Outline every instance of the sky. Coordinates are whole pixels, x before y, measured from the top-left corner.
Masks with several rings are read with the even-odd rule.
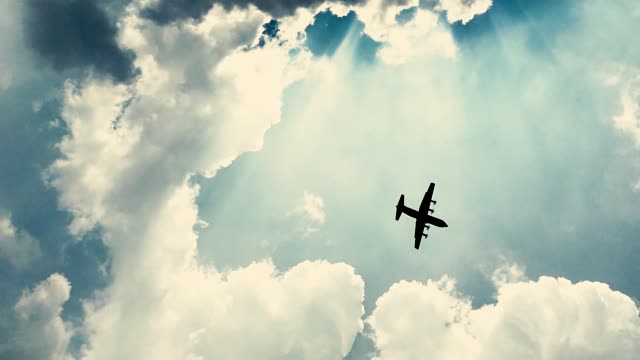
[[[640,8],[636,1],[464,0],[343,0],[339,1],[179,0],[0,0],[0,359],[376,359],[636,359],[640,354],[640,49],[635,44]],[[397,198],[405,193],[405,205],[417,208],[430,181],[435,183],[435,215],[447,221],[448,228],[432,228],[418,251],[413,248],[413,223],[406,217],[394,221]]]

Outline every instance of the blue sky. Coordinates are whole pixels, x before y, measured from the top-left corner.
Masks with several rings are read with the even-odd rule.
[[[508,358],[518,353],[524,358],[633,358],[640,350],[638,235],[639,157],[640,50],[632,45],[640,9],[634,2],[502,1],[360,2],[320,3],[198,1],[191,5],[165,0],[149,7],[142,2],[53,2],[56,15],[43,22],[43,2],[3,3],[3,54],[0,58],[0,102],[5,110],[0,126],[0,273],[0,354],[10,359],[211,358],[407,359],[416,358]],[[413,249],[411,221],[392,219],[399,193],[416,208],[429,182],[435,182],[436,215],[446,220],[450,228],[433,230],[418,252]],[[416,15],[397,22],[399,13]],[[262,33],[276,24],[279,32]]]

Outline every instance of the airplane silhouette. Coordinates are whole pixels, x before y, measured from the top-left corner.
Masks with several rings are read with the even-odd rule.
[[[395,218],[397,222],[403,213],[411,217],[416,219],[414,235],[415,241],[414,246],[418,250],[423,236],[426,238],[428,235],[422,232],[426,227],[427,231],[430,227],[426,224],[431,224],[437,227],[449,227],[444,220],[429,215],[435,211],[430,208],[431,203],[436,204],[436,201],[432,200],[435,185],[434,183],[430,183],[429,187],[424,196],[418,211],[415,210],[404,205],[404,194],[401,194],[400,198],[396,207],[396,213]]]

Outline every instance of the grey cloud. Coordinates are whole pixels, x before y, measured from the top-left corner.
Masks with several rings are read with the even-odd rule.
[[[20,297],[13,307],[17,323],[7,343],[0,345],[0,358],[9,360],[18,359],[28,360],[45,359],[70,359],[67,350],[73,331],[69,324],[64,322],[61,316],[63,306],[69,298],[71,287],[69,281],[62,275],[55,273],[39,283],[35,287],[24,289]]]
[[[111,22],[104,9],[99,6],[95,0],[29,0],[26,7],[25,22],[27,40],[30,46],[57,71],[63,71],[73,69],[92,69],[99,74],[109,76],[118,81],[127,81],[136,76],[138,72],[133,63],[135,55],[132,51],[121,48],[116,42],[117,30],[116,26]]]
[[[0,257],[12,264],[16,269],[23,269],[35,259],[41,255],[41,251],[37,240],[33,238],[31,234],[22,229],[18,229],[12,224],[10,215],[0,215]]]

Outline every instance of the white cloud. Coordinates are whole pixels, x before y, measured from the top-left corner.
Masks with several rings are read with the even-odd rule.
[[[353,273],[353,268],[345,264],[330,264],[326,262],[307,262],[295,266],[284,274],[276,275],[274,267],[269,263],[259,263],[230,273],[220,289],[211,295],[224,295],[230,302],[214,311],[201,309],[201,313],[207,313],[211,323],[200,324],[200,328],[192,333],[198,333],[191,353],[207,358],[262,359],[300,358],[309,359],[341,359],[349,352],[356,334],[362,330],[364,284],[361,278]]]
[[[19,355],[21,359],[55,360],[72,359],[67,353],[67,348],[72,334],[72,330],[69,325],[64,323],[60,316],[63,304],[69,299],[71,286],[65,277],[59,274],[53,274],[47,279],[38,284],[33,290],[25,290],[15,306],[15,311],[18,316],[18,324],[13,335],[12,351]]]
[[[384,360],[401,359],[423,359],[427,357],[433,359],[458,359],[469,358],[475,347],[473,338],[468,334],[464,323],[471,309],[470,301],[458,298],[453,292],[454,286],[454,281],[446,277],[436,282],[429,280],[426,285],[414,281],[410,282],[402,281],[391,286],[388,292],[382,295],[376,302],[376,307],[370,317],[366,320],[371,326],[376,347],[380,352],[374,359]]]
[[[404,359],[510,359],[635,359],[640,353],[640,321],[634,301],[626,295],[610,289],[606,284],[586,281],[574,284],[563,278],[541,277],[536,281],[505,283],[499,285],[497,303],[473,310],[469,301],[456,293],[452,281],[446,278],[437,282],[429,281],[425,284],[417,282],[401,282],[393,285],[376,303],[376,308],[367,322],[371,324],[373,331],[372,336],[379,351],[375,359],[383,360]]]
[[[389,29],[386,45],[381,49],[378,56],[386,63],[391,64],[401,64],[406,62],[412,58],[429,53],[440,55],[450,58],[455,58],[457,54],[457,47],[450,33],[438,27],[438,15],[428,10],[418,9],[415,17],[410,21],[404,24],[391,27]]]
[[[419,7],[419,0],[398,2],[398,3],[382,0],[373,0],[355,8],[358,17],[365,25],[364,32],[376,41],[384,43],[377,56],[385,63],[396,65],[405,63],[418,56],[428,54],[442,56],[449,58],[455,58],[457,54],[457,47],[450,32],[438,26],[438,14],[432,10]],[[399,11],[417,6],[415,15],[412,19],[401,25],[396,20]]]
[[[223,274],[210,267],[199,265],[193,256],[197,238],[191,227],[196,223],[197,211],[192,201],[198,192],[185,186],[176,191],[145,228],[149,232],[141,239],[132,239],[131,248],[145,246],[145,255],[127,259],[123,253],[114,259],[116,281],[95,301],[87,302],[86,328],[91,334],[90,340],[82,355],[85,359],[139,358],[172,359],[192,358],[275,359],[290,358],[339,359],[347,354],[356,335],[362,328],[364,283],[347,264],[330,264],[325,261],[300,263],[284,273],[278,273],[271,262],[261,262]]]
[[[446,11],[447,20],[451,23],[458,21],[462,21],[462,24],[466,24],[476,16],[484,13],[492,6],[492,0],[440,0],[435,10]]]
[[[256,150],[261,147],[263,133],[280,119],[281,98],[284,87],[303,73],[298,63],[308,61],[304,54],[290,62],[286,49],[271,43],[261,49],[245,52],[239,48],[253,42],[265,17],[256,11],[235,10],[228,14],[216,6],[200,24],[188,24],[160,27],[137,16],[134,7],[122,22],[122,42],[137,52],[137,64],[144,75],[132,86],[117,85],[91,78],[80,86],[68,83],[62,115],[71,133],[59,146],[65,157],[51,165],[50,182],[61,191],[60,202],[74,213],[74,219],[70,229],[76,236],[86,232],[110,212],[110,216],[138,213],[146,218],[144,208],[166,196],[171,187],[178,186],[188,174],[196,172],[211,174],[221,166],[228,165],[240,152]],[[118,129],[112,129],[115,121]]]
[[[282,89],[306,72],[308,52],[291,64],[286,48],[269,43],[263,48],[245,52],[239,49],[254,42],[266,17],[254,9],[227,12],[215,6],[200,24],[188,23],[160,27],[137,16],[135,5],[121,22],[121,43],[137,52],[136,65],[142,69],[142,77],[129,87],[89,78],[80,85],[68,84],[62,114],[70,133],[59,146],[64,156],[51,166],[50,181],[60,193],[61,204],[75,216],[70,231],[79,236],[99,223],[104,230],[104,239],[113,254],[113,284],[86,304],[85,330],[90,337],[81,357],[88,359],[140,358],[166,359],[187,358],[279,359],[284,358],[338,359],[347,353],[355,336],[361,329],[363,282],[348,265],[306,261],[279,275],[271,263],[262,262],[226,273],[198,263],[196,225],[200,223],[194,202],[199,190],[186,184],[192,173],[212,174],[221,166],[229,164],[242,152],[260,149],[265,131],[280,119]],[[571,321],[578,315],[566,310],[579,309],[578,336],[558,326],[558,334],[580,342],[595,333],[616,346],[630,346],[603,332],[614,328],[589,328],[591,322],[604,321],[603,311],[589,314],[590,306],[618,306],[614,321],[629,325],[621,337],[637,341],[637,324],[627,320],[630,308],[623,298],[595,283],[568,284],[563,280],[541,278],[537,283],[513,283],[518,276],[504,275],[496,306],[473,310],[468,302],[453,292],[453,282],[399,283],[383,296],[370,320],[382,358],[423,358],[424,351],[445,357],[460,358],[471,353],[491,359],[495,342],[522,351],[528,342],[534,346],[560,346],[552,340],[521,324],[522,318],[550,308]],[[482,3],[466,3],[467,8],[449,3],[448,15],[467,19]],[[433,30],[433,16],[425,12],[415,25],[419,33]],[[324,213],[313,199],[305,213],[312,219],[324,221]],[[567,293],[563,301],[552,302],[542,296],[551,291]],[[512,327],[525,332],[522,340],[509,335]],[[412,55],[403,54],[391,61],[403,62]],[[444,35],[436,38],[449,45],[453,39]],[[535,324],[541,317],[525,318]],[[502,336],[493,338],[489,329]],[[413,51],[408,44],[403,51]]]
[[[640,146],[640,76],[634,73],[633,75],[624,82],[620,97],[621,109],[620,113],[614,116],[612,120],[614,124],[617,128],[631,136],[634,140],[636,145]],[[613,80],[609,83],[615,83],[619,82],[619,74]]]
[[[351,7],[343,4],[327,1],[312,9],[298,8],[293,16],[286,17],[279,20],[280,38],[286,41],[289,46],[303,46],[306,36],[304,29],[314,21],[313,17],[320,11],[328,9],[337,16],[344,17],[352,10],[356,12],[359,21],[363,22],[365,26],[364,33],[376,41],[385,44],[378,52],[379,59],[385,63],[397,65],[405,63],[420,55],[427,54],[446,57],[451,59],[457,56],[457,47],[449,31],[438,26],[438,14],[431,9],[419,7],[419,0],[396,1],[380,0],[371,0]],[[401,10],[417,7],[415,16],[409,21],[403,24],[397,22],[396,17]],[[478,6],[468,10],[470,12]]]
[[[363,283],[350,266],[323,262],[303,262],[281,275],[268,260],[224,274],[196,262],[197,239],[192,227],[200,223],[193,203],[198,191],[185,185],[185,178],[195,172],[211,173],[231,161],[241,152],[259,149],[266,129],[279,120],[282,88],[304,73],[308,52],[295,64],[290,64],[285,50],[272,46],[247,53],[237,48],[252,41],[265,17],[253,11],[236,11],[229,15],[216,7],[201,24],[173,25],[161,28],[131,14],[124,20],[122,42],[135,50],[144,76],[129,88],[92,79],[80,85],[68,84],[63,115],[71,134],[59,145],[65,157],[53,165],[51,181],[61,193],[61,204],[75,215],[70,231],[79,236],[99,223],[105,227],[105,240],[114,252],[114,283],[94,300],[87,301],[86,330],[90,337],[82,356],[89,359],[134,358],[172,359],[177,358],[299,358],[336,359],[345,356],[361,326]],[[400,282],[381,298],[371,320],[382,359],[423,358],[426,352],[442,358],[501,358],[494,351],[501,348],[524,352],[523,357],[545,348],[553,355],[615,355],[615,346],[631,354],[638,351],[637,319],[623,296],[597,283],[567,284],[566,280],[545,278],[524,284],[522,268],[510,266],[495,272],[493,279],[500,289],[497,305],[474,310],[455,290],[449,279],[425,284]],[[64,357],[70,331],[59,317],[60,308],[69,296],[59,275],[23,296],[16,309],[24,321],[25,339],[44,339],[33,358]],[[389,25],[387,13],[379,23],[390,45],[379,53],[384,62],[400,64],[419,54],[425,36],[441,42],[444,53],[453,58],[457,50],[449,33],[438,29],[435,14],[420,10],[416,18],[403,26]],[[322,199],[304,195],[301,209],[315,223],[325,222]],[[447,15],[465,21],[472,9],[451,6]],[[46,322],[31,323],[39,303],[47,311]],[[556,336],[576,343],[571,350],[552,339]],[[602,350],[586,347],[600,338],[604,339]],[[567,332],[562,324],[578,324]],[[133,99],[122,116],[123,103]],[[551,310],[552,317],[535,316]]]
[[[198,216],[195,201],[199,188],[187,185],[191,173],[202,173],[212,176],[219,167],[228,164],[242,152],[260,149],[265,131],[280,119],[282,89],[306,72],[308,52],[290,61],[287,48],[268,43],[262,48],[244,52],[241,48],[255,43],[261,24],[269,19],[254,9],[226,12],[216,5],[199,24],[187,23],[161,27],[139,17],[133,5],[121,23],[121,43],[135,51],[142,76],[129,87],[91,78],[79,85],[68,83],[62,115],[70,134],[58,145],[63,156],[49,168],[49,182],[60,191],[60,203],[75,216],[69,230],[79,236],[99,223],[104,231],[104,240],[112,252],[113,284],[87,302],[84,329],[89,339],[80,356],[86,359],[138,358],[142,359],[277,358],[339,359],[346,355],[362,325],[364,283],[349,265],[306,261],[279,275],[271,263],[262,262],[226,273],[198,263],[196,256]],[[318,221],[318,204],[313,202],[311,216]]]
[[[312,233],[318,231],[320,226],[325,223],[326,215],[324,211],[324,200],[319,196],[309,192],[305,191],[302,196],[298,199],[295,207],[287,213],[287,217],[295,217],[301,221],[302,231],[302,237],[307,236]]]
[[[355,8],[358,17],[365,25],[365,32],[373,39],[377,41],[388,41],[389,33],[398,27],[396,20],[396,16],[402,9],[409,8],[413,6],[418,6],[418,0],[407,1],[405,5],[399,5],[389,1],[383,0],[371,0]],[[418,13],[423,12],[419,8]]]
[[[504,284],[520,282],[527,280],[525,273],[525,267],[517,263],[512,263],[510,264],[504,264],[493,271],[491,278],[492,282],[497,288],[501,288]]]
[[[600,66],[598,78],[604,86],[613,90],[618,97],[618,103],[615,105],[617,109],[610,118],[612,124],[624,138],[631,139],[636,149],[640,147],[640,71],[638,68],[628,64],[616,62],[610,62]],[[628,181],[629,186],[634,193],[640,191],[640,181],[636,179]],[[622,153],[628,153],[631,149],[625,149]]]
[[[20,270],[26,267],[36,258],[42,254],[38,243],[27,231],[17,229],[13,224],[9,215],[0,215],[0,256],[10,263],[16,268]]]
[[[323,199],[319,196],[305,191],[301,200],[301,206],[300,208],[309,218],[311,220],[318,224],[322,224],[325,222],[324,203]]]

